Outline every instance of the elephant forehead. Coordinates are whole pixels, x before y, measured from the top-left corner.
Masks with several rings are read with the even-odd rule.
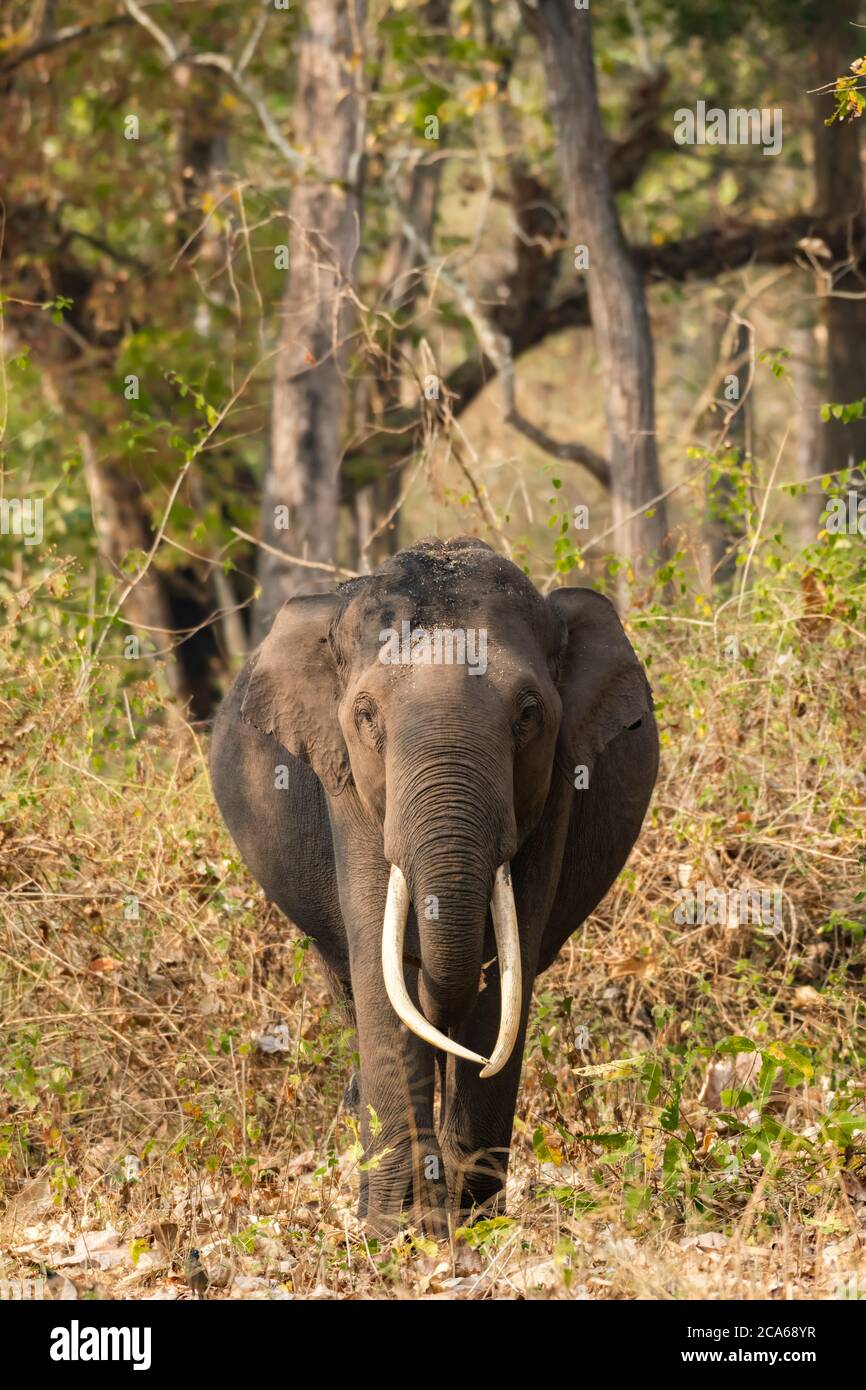
[[[382,643],[396,638],[402,642],[419,632],[461,633],[469,643],[482,639],[490,645],[509,651],[524,647],[528,658],[533,652],[545,656],[559,646],[560,634],[556,617],[528,581],[518,587],[497,583],[494,576],[483,573],[475,576],[476,582],[456,581],[419,585],[374,583],[357,592],[343,611],[339,626],[338,643],[345,662],[375,660]]]
[[[477,632],[438,628],[408,628],[402,636],[398,631],[377,645],[371,659],[354,662],[345,686],[343,700],[344,715],[348,718],[357,698],[370,695],[393,720],[419,718],[419,712],[428,707],[442,710],[483,712],[483,718],[495,721],[502,715],[510,718],[514,700],[523,690],[541,688],[552,709],[555,699],[546,665],[540,653],[490,638],[482,631]]]

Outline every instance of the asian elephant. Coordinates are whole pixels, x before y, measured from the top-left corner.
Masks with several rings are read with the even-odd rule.
[[[610,888],[638,836],[657,774],[658,746],[650,686],[609,600],[589,589],[561,588],[544,598],[516,565],[477,539],[423,540],[331,592],[291,599],[235,681],[215,722],[210,769],[217,801],[240,853],[267,895],[313,942],[354,1009],[360,1060],[361,1133],[367,1160],[362,1166],[360,1215],[381,1235],[392,1235],[403,1218],[441,1237],[453,1215],[501,1208],[533,981]]]

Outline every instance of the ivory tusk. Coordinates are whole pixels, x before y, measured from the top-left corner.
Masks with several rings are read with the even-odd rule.
[[[499,1034],[490,1060],[480,1073],[482,1078],[490,1077],[502,1069],[511,1055],[519,1032],[522,1009],[522,986],[520,945],[517,916],[509,865],[504,863],[497,871],[491,903],[491,911],[499,961],[501,1009]]]
[[[392,1006],[400,1019],[411,1032],[432,1046],[487,1068],[494,1063],[486,1058],[465,1048],[442,1033],[426,1020],[412,1001],[406,988],[403,970],[403,946],[410,903],[408,887],[402,871],[392,864],[383,923],[382,962],[385,987]],[[500,1041],[504,1034],[500,1028]],[[504,1057],[498,1065],[504,1065]]]

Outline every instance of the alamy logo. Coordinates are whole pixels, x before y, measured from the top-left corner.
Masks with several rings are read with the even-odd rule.
[[[73,1319],[69,1327],[55,1327],[51,1333],[50,1358],[55,1361],[132,1361],[134,1370],[148,1370],[151,1365],[151,1346],[152,1330],[148,1327],[81,1327],[77,1319]]]
[[[7,1301],[42,1300],[44,1296],[45,1279],[41,1277],[27,1278],[0,1279],[0,1301]]]
[[[699,881],[694,889],[686,887],[678,889],[675,894],[677,905],[674,910],[673,919],[679,925],[717,925],[732,929],[748,924],[763,927],[765,935],[776,936],[781,932],[783,921],[782,894],[780,890],[753,889],[747,888],[725,890]]]
[[[845,534],[866,536],[866,497],[859,495],[855,490],[849,490],[845,496],[834,497],[828,504],[825,528],[829,534]]]
[[[470,675],[484,674],[487,668],[487,629],[454,629],[436,626],[431,630],[423,628],[413,628],[408,621],[403,621],[400,632],[392,628],[379,631],[380,648],[379,657],[380,664],[429,665],[467,665]]]
[[[765,155],[778,155],[782,146],[782,127],[783,113],[781,109],[733,108],[727,111],[717,108],[707,109],[706,101],[698,100],[695,111],[682,107],[675,112],[674,140],[679,145],[706,145],[761,144]]]
[[[23,537],[25,545],[39,545],[43,540],[43,499],[0,498],[0,534],[10,534]]]

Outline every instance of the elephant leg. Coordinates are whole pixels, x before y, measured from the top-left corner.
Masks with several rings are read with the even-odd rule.
[[[346,794],[331,810],[342,919],[345,923],[359,1059],[357,1080],[361,1144],[359,1215],[377,1235],[388,1239],[399,1230],[402,1219],[439,1239],[447,1235],[447,1187],[434,1124],[435,1051],[404,1028],[387,997],[382,966],[382,928],[388,884],[388,867],[354,800]],[[417,1001],[417,970],[406,969],[406,985]]]
[[[408,1031],[397,1018],[386,995],[378,951],[373,959],[358,958],[352,963],[360,1063],[360,1114],[363,1149],[359,1214],[378,1235],[387,1239],[397,1233],[402,1219],[440,1240],[448,1235],[448,1197],[444,1166],[433,1121],[435,1058],[433,1050]]]
[[[493,1214],[504,1211],[504,1196],[515,1107],[519,1085],[533,975],[524,964],[524,999],[520,1028],[511,1057],[505,1067],[493,1077],[482,1079],[478,1065],[448,1056],[439,1138],[445,1164],[451,1207],[465,1217],[475,1208]],[[472,1012],[455,1036],[467,1047],[489,1057],[496,1037],[500,1018],[500,997],[498,964],[488,970],[488,982]]]

